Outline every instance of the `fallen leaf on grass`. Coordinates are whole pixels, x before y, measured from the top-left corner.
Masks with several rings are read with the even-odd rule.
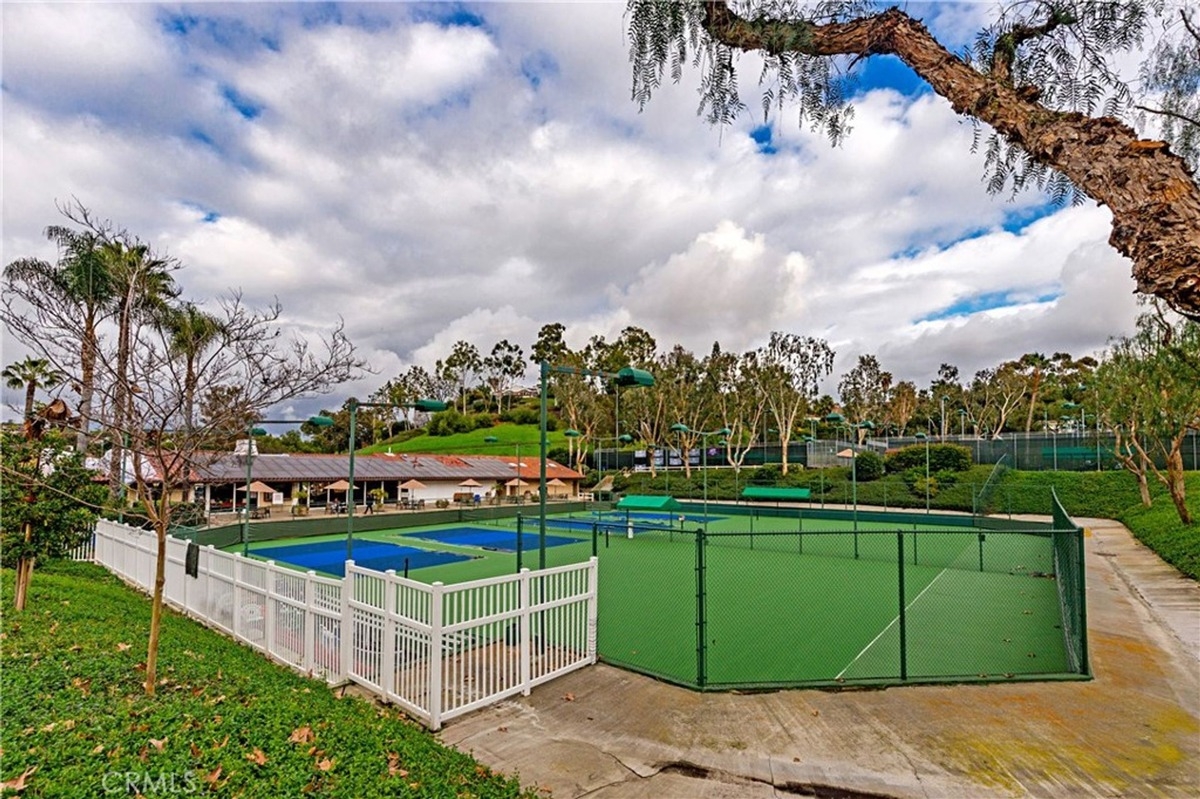
[[[189,752],[193,758],[200,758],[202,755],[202,750],[193,742],[189,742]]]
[[[315,737],[312,730],[309,726],[305,725],[294,730],[288,739],[288,742],[295,743],[309,743],[313,741]]]
[[[59,626],[59,622],[55,621],[48,630],[49,634],[54,634]]]
[[[92,680],[90,678],[85,680],[77,677],[72,679],[72,686],[79,689],[85,697],[89,696],[91,687]]]
[[[26,782],[31,775],[37,770],[38,766],[35,765],[28,768],[20,775],[14,779],[0,783],[0,788],[16,792],[20,792],[24,790],[26,786]]]
[[[116,645],[117,651],[126,651],[131,648],[131,645],[127,643],[121,642]]]
[[[387,754],[388,776],[396,776],[405,777],[409,774],[408,770],[401,768],[399,764],[399,754],[390,752]]]
[[[50,732],[54,730],[57,725],[55,721],[45,725],[40,728],[40,732]]]
[[[157,751],[162,752],[169,738],[162,739],[150,739],[149,742]]]
[[[229,740],[229,735],[226,735],[224,739],[218,744],[214,741],[213,748],[219,750],[224,748],[228,744]]]
[[[100,744],[95,747],[91,750],[91,754],[99,754],[103,752],[105,748],[104,745]]]
[[[215,770],[204,776],[204,780],[215,788],[222,772],[223,766],[218,766]]]
[[[258,765],[265,765],[267,759],[264,752],[259,748],[255,746],[253,752],[245,754],[245,758],[249,761]]]
[[[329,771],[333,766],[333,762],[330,758],[325,758],[317,763],[316,766],[317,769],[323,772]]]

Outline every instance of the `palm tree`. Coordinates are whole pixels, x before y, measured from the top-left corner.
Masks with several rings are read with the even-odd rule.
[[[25,397],[24,420],[29,421],[33,415],[36,391],[39,387],[48,388],[61,384],[65,379],[65,375],[53,368],[47,359],[27,356],[25,360],[11,364],[0,373],[7,387],[16,390],[25,389]]]
[[[95,372],[99,349],[98,328],[109,315],[115,287],[107,263],[100,255],[104,235],[94,230],[77,231],[64,226],[48,226],[44,234],[58,246],[59,258],[55,264],[35,258],[17,259],[4,268],[4,276],[14,294],[32,306],[35,323],[56,317],[77,319],[80,373],[78,382],[80,426],[76,438],[76,451],[85,451],[95,388]],[[54,325],[43,325],[38,332]]]
[[[196,364],[203,354],[223,337],[225,328],[220,319],[203,311],[195,303],[185,302],[169,309],[161,322],[169,338],[169,346],[172,353],[185,359],[184,408],[184,428],[190,432],[195,421],[195,397],[197,378]]]
[[[113,387],[113,430],[129,431],[132,419],[129,366],[137,326],[143,322],[161,320],[167,314],[170,300],[178,296],[180,291],[170,273],[177,267],[171,260],[155,256],[147,245],[137,242],[131,244],[122,237],[105,242],[100,249],[100,257],[105,262],[113,280],[113,308],[117,323],[117,359]],[[119,489],[115,476],[124,456],[124,448],[119,438],[114,438],[111,452],[113,467],[111,471],[114,495]]]

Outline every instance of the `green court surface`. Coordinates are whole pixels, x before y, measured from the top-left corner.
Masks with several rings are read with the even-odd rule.
[[[1050,530],[984,531],[916,515],[894,522],[854,521],[850,518],[754,517],[722,514],[712,507],[702,549],[696,546],[703,515],[689,508],[681,528],[679,519],[642,520],[630,540],[625,522],[600,526],[594,543],[589,514],[576,514],[570,527],[548,523],[547,535],[577,542],[545,548],[547,567],[585,561],[595,550],[599,560],[597,642],[601,659],[685,685],[709,688],[896,683],[906,681],[970,681],[1073,676],[1067,654]],[[418,529],[407,528],[364,533],[362,538],[471,555],[470,560],[412,570],[412,579],[449,584],[516,572],[516,553],[423,540]],[[516,531],[513,518],[426,527],[425,531],[469,525]],[[523,566],[536,570],[539,554],[536,546],[523,552]],[[523,532],[537,534],[537,518],[524,520]]]

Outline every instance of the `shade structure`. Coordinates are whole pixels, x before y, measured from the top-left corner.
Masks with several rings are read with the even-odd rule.
[[[565,482],[558,478],[553,478],[548,481],[546,485],[550,486],[560,487],[568,485]]]
[[[480,487],[483,485],[475,480],[470,478],[460,482],[458,485],[462,487]]]
[[[532,484],[522,479],[517,478],[513,478],[506,482],[505,485],[511,487],[527,487]]]
[[[350,488],[350,484],[345,480],[339,480],[325,486],[323,490],[330,491],[345,491]]]
[[[418,480],[414,479],[410,479],[399,485],[399,488],[410,491],[428,488],[425,484]]]
[[[275,493],[276,489],[266,484],[259,481],[255,481],[250,484],[249,489],[251,493],[259,494],[266,493]],[[246,492],[246,486],[236,486],[234,491],[242,492]]]

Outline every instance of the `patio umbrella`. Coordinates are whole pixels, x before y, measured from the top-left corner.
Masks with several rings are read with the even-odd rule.
[[[426,488],[426,485],[418,480],[414,479],[411,479],[398,486],[402,489],[413,491]]]
[[[345,480],[339,480],[325,486],[325,491],[346,491],[350,488],[350,484]]]
[[[482,487],[482,484],[473,479],[469,478],[457,484],[461,487]]]
[[[518,478],[514,478],[505,483],[506,486],[511,487],[526,487],[532,484],[524,480]]]

